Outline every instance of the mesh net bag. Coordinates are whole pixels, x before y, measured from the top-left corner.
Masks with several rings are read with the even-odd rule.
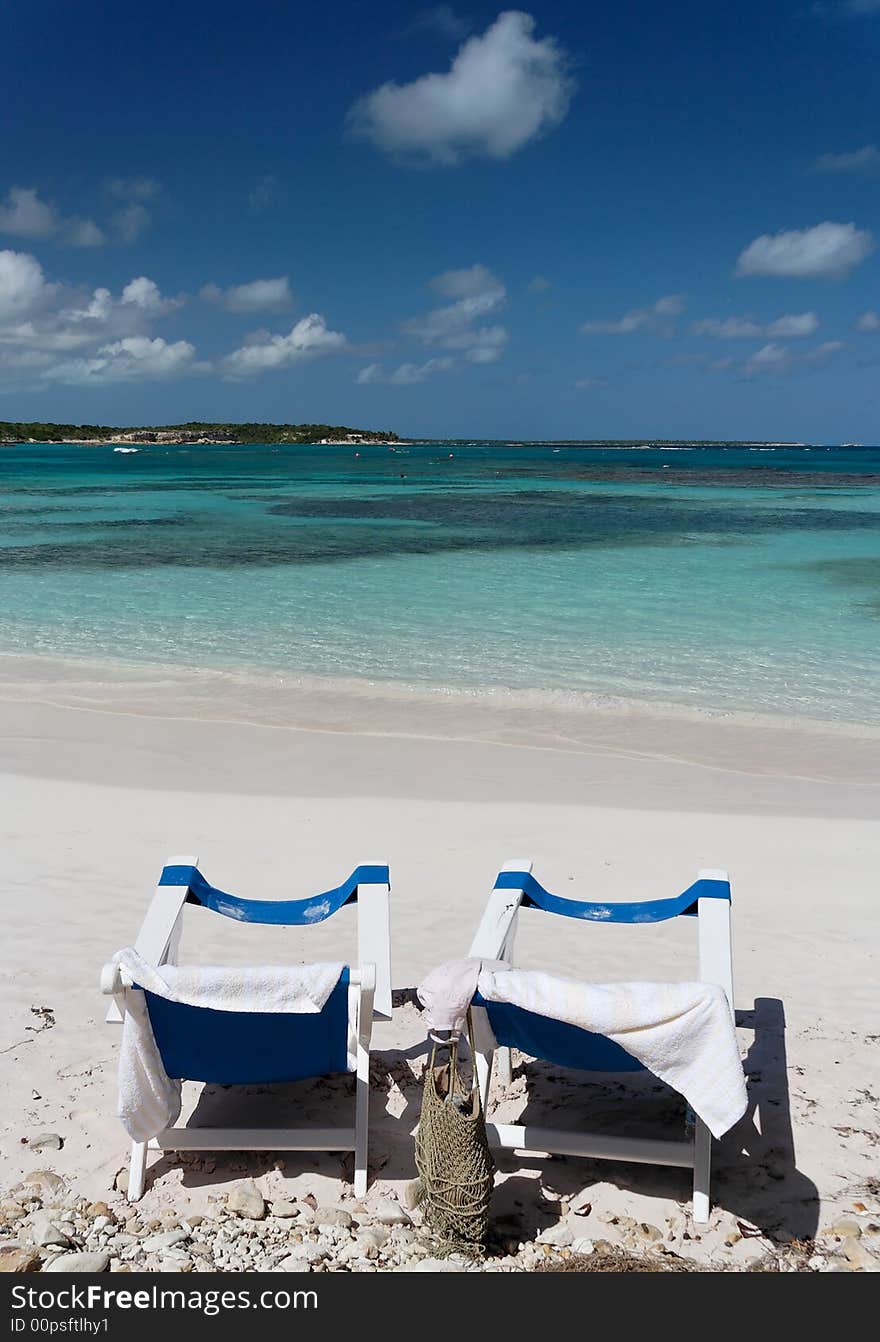
[[[422,1183],[422,1208],[427,1225],[439,1239],[451,1245],[480,1247],[486,1238],[495,1165],[489,1149],[484,1116],[475,1074],[470,1087],[465,1085],[458,1068],[457,1040],[449,1043],[449,1061],[438,1065],[436,1041],[425,1074],[422,1106],[415,1147],[416,1166]],[[468,1014],[468,1032],[472,1060],[475,1056],[470,1011]]]

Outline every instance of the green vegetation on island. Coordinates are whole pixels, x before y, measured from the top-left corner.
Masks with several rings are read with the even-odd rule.
[[[0,443],[44,443],[77,442],[86,444],[113,443],[154,443],[319,444],[323,442],[366,443],[399,441],[398,435],[389,430],[366,430],[327,424],[213,423],[193,421],[175,425],[132,427],[116,427],[88,424],[81,425],[37,422],[0,422]]]

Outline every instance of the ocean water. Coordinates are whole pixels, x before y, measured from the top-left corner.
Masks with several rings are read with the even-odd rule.
[[[471,692],[509,690],[600,702],[603,697],[718,711],[745,711],[877,725],[880,717],[880,448],[600,448],[438,443],[396,448],[301,447],[147,446],[130,455],[99,447],[33,445],[0,449],[0,653],[359,681]]]

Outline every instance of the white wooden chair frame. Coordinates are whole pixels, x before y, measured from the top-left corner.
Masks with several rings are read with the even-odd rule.
[[[356,1064],[355,1122],[353,1127],[311,1128],[243,1128],[169,1127],[148,1143],[132,1142],[127,1197],[132,1202],[139,1200],[144,1192],[147,1151],[221,1150],[247,1150],[354,1151],[354,1191],[357,1198],[365,1195],[367,1187],[369,1100],[369,1065],[373,1020],[391,1018],[391,999],[389,885],[358,885],[358,966],[350,968],[348,998],[349,1034],[356,1039]],[[176,964],[189,886],[158,885],[135,943],[135,949],[149,965]],[[132,984],[110,963],[101,970],[101,991],[114,998],[106,1017],[108,1022],[122,1022]],[[167,859],[166,867],[198,867],[197,857],[177,856]]]
[[[693,1220],[699,1225],[709,1220],[712,1134],[699,1117],[695,1117],[693,1139],[678,1141],[625,1138],[532,1126],[487,1123],[490,1144],[533,1154],[551,1153],[693,1169]],[[698,902],[699,977],[702,982],[716,984],[723,989],[734,1020],[729,901],[702,897]],[[513,961],[518,915],[525,893],[516,889],[492,890],[469,952],[472,957]],[[473,1009],[477,1057],[475,1062],[485,1113],[493,1064],[497,1056],[498,1077],[505,1085],[511,1078],[510,1049],[492,1047],[488,1041],[493,1039],[485,1008]],[[504,872],[531,873],[531,861],[515,860],[504,863]],[[699,872],[699,879],[728,882],[727,872],[717,869],[704,869]]]

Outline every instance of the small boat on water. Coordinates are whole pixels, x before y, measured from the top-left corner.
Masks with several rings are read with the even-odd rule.
[[[133,447],[129,447],[117,446],[112,449],[116,453],[128,454],[137,453],[140,449]]]

